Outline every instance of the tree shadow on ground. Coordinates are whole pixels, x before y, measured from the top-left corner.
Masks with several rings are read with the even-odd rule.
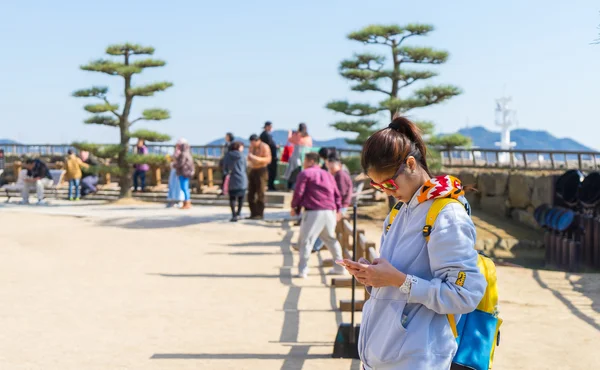
[[[321,267],[321,286],[298,286],[293,283],[292,272],[294,259],[290,245],[293,234],[291,222],[277,223],[277,227],[285,232],[282,240],[273,242],[255,242],[224,244],[225,246],[242,247],[255,247],[274,246],[279,247],[283,258],[279,274],[259,274],[245,275],[223,274],[151,274],[169,278],[278,278],[283,285],[289,288],[281,309],[277,312],[283,312],[284,318],[279,340],[269,343],[277,343],[291,348],[288,353],[276,354],[246,353],[231,354],[201,353],[157,353],[151,356],[151,359],[156,360],[241,360],[257,359],[262,360],[284,360],[281,367],[282,370],[295,369],[302,369],[307,360],[332,358],[330,354],[309,354],[310,348],[316,346],[324,346],[333,348],[333,337],[331,342],[298,342],[298,338],[300,326],[300,310],[298,305],[302,289],[309,288],[320,288],[327,285],[326,278]],[[332,309],[323,311],[330,312],[335,312],[337,324],[342,322],[342,314],[337,308],[337,300],[334,288],[330,288],[330,300]],[[235,253],[243,255],[252,255],[275,254],[249,251]],[[351,370],[360,370],[360,361],[353,360],[350,367]],[[322,262],[320,254],[318,262]],[[303,311],[317,311],[308,309]]]
[[[596,313],[600,313],[600,284],[597,283],[599,279],[597,274],[565,274],[565,279],[567,279],[575,291],[577,291],[581,293],[592,300],[592,308]],[[578,318],[586,323],[598,331],[600,331],[600,324],[597,323],[595,319],[582,311],[570,298],[559,291],[548,286],[541,278],[538,270],[533,270],[532,275],[535,281],[544,289],[548,290],[562,303]],[[570,281],[569,276],[582,276],[577,282]]]
[[[109,227],[118,227],[126,229],[159,229],[183,227],[212,222],[227,221],[230,217],[227,215],[205,215],[201,216],[181,215],[166,215],[164,216],[148,217],[133,219],[129,217],[125,218],[117,218],[105,219],[98,221],[99,225]]]

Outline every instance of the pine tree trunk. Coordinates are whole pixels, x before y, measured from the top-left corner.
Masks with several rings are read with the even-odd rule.
[[[125,86],[124,87],[125,103],[122,115],[120,121],[120,141],[121,149],[118,158],[118,163],[120,170],[120,180],[119,178],[120,193],[119,198],[128,198],[132,196],[131,188],[132,186],[132,169],[127,159],[130,137],[128,132],[130,124],[129,121],[129,117],[133,96],[129,95],[129,91],[131,86],[131,75],[124,77]],[[129,66],[129,53],[124,54],[124,64]]]
[[[119,198],[128,198],[132,195],[131,191],[132,183],[132,171],[128,162],[126,158],[128,150],[128,145],[129,139],[127,138],[123,138],[127,140],[122,139],[121,142],[122,148],[120,154],[119,152],[118,164],[120,171],[119,183],[120,191]]]

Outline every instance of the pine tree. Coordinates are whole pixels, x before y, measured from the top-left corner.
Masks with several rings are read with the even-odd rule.
[[[410,24],[405,26],[393,25],[371,25],[348,35],[348,39],[360,42],[367,45],[376,45],[387,49],[388,56],[380,54],[364,53],[355,54],[353,58],[341,61],[339,69],[341,76],[353,83],[351,90],[361,92],[375,92],[384,95],[384,99],[375,105],[367,103],[351,103],[347,101],[333,101],[327,104],[327,108],[339,113],[359,118],[351,121],[339,121],[332,124],[338,130],[357,133],[357,137],[347,142],[361,145],[378,128],[377,114],[388,111],[390,120],[396,112],[405,113],[413,109],[441,103],[462,93],[458,87],[451,85],[429,85],[413,90],[409,95],[401,93],[418,82],[428,80],[438,75],[435,71],[404,68],[409,65],[439,65],[445,63],[449,56],[448,52],[427,47],[411,46],[405,45],[405,41],[416,36],[425,36],[434,30],[434,26],[421,24]],[[417,122],[427,139],[433,134],[434,125],[430,122]],[[392,64],[386,63],[389,56]]]
[[[110,168],[104,169],[119,174],[120,198],[131,196],[131,189],[132,183],[131,172],[132,164],[139,163],[149,163],[162,160],[146,156],[142,158],[129,152],[129,143],[132,138],[144,139],[149,142],[161,142],[171,140],[168,135],[142,129],[135,131],[130,131],[134,123],[141,121],[156,121],[170,119],[169,111],[156,108],[144,110],[140,116],[132,120],[130,118],[134,97],[151,97],[157,92],[163,91],[174,85],[170,82],[160,82],[139,86],[132,85],[132,79],[133,75],[142,73],[143,69],[164,66],[167,62],[153,58],[133,60],[134,56],[154,54],[155,48],[126,43],[118,45],[107,46],[106,55],[122,57],[122,61],[115,61],[111,59],[100,59],[79,67],[85,71],[97,72],[123,78],[124,84],[124,104],[121,111],[118,104],[110,103],[107,95],[108,87],[96,87],[75,91],[72,95],[76,97],[94,98],[99,99],[102,103],[85,105],[83,109],[94,114],[83,122],[87,124],[105,125],[119,128],[120,134],[120,143],[115,145],[102,145],[83,143],[73,143],[76,148],[89,151],[100,158],[117,160],[118,168]]]

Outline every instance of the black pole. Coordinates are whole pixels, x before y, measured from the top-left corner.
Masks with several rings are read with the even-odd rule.
[[[355,298],[355,294],[356,280],[354,276],[352,276],[351,309],[351,322],[350,339],[350,343],[354,344],[355,342]],[[358,235],[357,228],[357,205],[356,200],[353,205],[353,235],[352,256],[352,260],[356,262],[356,248]]]

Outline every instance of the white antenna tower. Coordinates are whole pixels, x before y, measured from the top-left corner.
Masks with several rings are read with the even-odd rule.
[[[512,97],[503,97],[496,100],[495,121],[496,125],[500,126],[501,130],[501,141],[494,144],[504,150],[510,150],[516,146],[516,143],[510,141],[510,137],[511,127],[516,125],[516,110],[509,108],[509,104],[512,100]],[[509,153],[500,153],[499,160],[501,164],[505,164],[509,162],[510,158]]]

